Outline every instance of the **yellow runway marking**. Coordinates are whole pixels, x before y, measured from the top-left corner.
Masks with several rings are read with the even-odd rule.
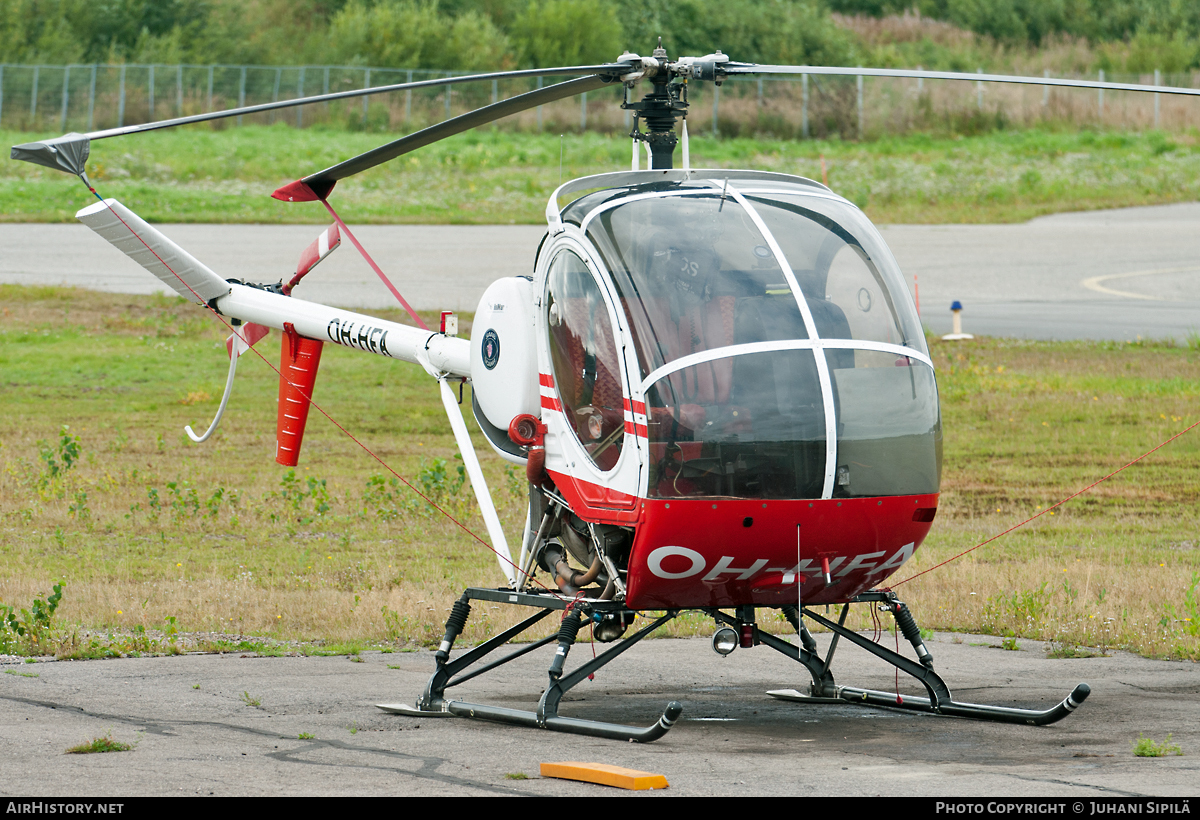
[[[1086,278],[1080,281],[1081,286],[1097,292],[1128,298],[1152,301],[1172,301],[1158,297],[1141,294],[1105,287],[1102,283],[1110,280],[1131,277],[1200,271],[1200,267],[1196,266],[1140,271],[1112,274]]]

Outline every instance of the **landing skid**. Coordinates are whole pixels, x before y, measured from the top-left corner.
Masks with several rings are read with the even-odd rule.
[[[876,604],[892,613],[901,631],[914,647],[920,662],[915,662],[845,627],[844,623],[849,604],[844,605],[840,620],[835,623],[808,609],[803,610],[804,616],[834,632],[834,639],[821,669],[827,670],[837,645],[838,638],[843,637],[920,681],[926,689],[928,697],[905,696],[881,691],[834,685],[832,679],[822,680],[815,673],[811,694],[804,699],[809,703],[831,701],[869,705],[983,720],[1031,725],[1047,725],[1062,720],[1086,700],[1091,690],[1086,683],[1079,683],[1068,696],[1055,706],[1045,710],[1030,710],[954,701],[947,684],[933,671],[933,659],[924,645],[915,621],[905,605],[891,592],[869,592],[857,597],[853,602]],[[799,700],[793,696],[771,691],[773,697],[791,700]]]
[[[443,641],[435,655],[435,671],[414,708],[401,704],[378,705],[387,712],[417,717],[432,716],[454,716],[495,721],[530,727],[625,741],[651,742],[665,735],[682,712],[682,705],[675,701],[669,702],[659,720],[646,728],[559,716],[558,707],[566,692],[676,616],[679,612],[673,609],[631,635],[617,641],[606,651],[564,676],[563,671],[568,654],[585,619],[594,623],[609,618],[627,618],[630,622],[634,613],[619,603],[586,599],[570,600],[554,594],[520,593],[504,590],[469,588],[453,606]],[[559,644],[548,673],[549,681],[535,712],[445,698],[445,691],[555,641]],[[470,614],[472,600],[529,606],[540,610],[516,625],[452,660],[450,653]],[[557,634],[523,645],[506,655],[465,673],[465,669],[495,651],[556,611],[566,611]]]
[[[625,741],[651,742],[665,735],[682,713],[682,704],[672,700],[656,722],[643,728],[558,715],[558,708],[565,693],[678,615],[680,610],[671,610],[565,675],[566,659],[584,623],[630,623],[635,613],[616,602],[585,598],[570,600],[557,595],[469,587],[452,607],[444,638],[435,655],[435,671],[414,707],[403,704],[378,704],[386,712],[413,717],[464,717]],[[781,608],[801,636],[800,645],[758,629],[753,606],[737,607],[735,616],[716,609],[702,609],[718,623],[737,629],[743,646],[765,645],[801,663],[813,678],[809,693],[786,690],[767,693],[779,699],[809,703],[841,703],[904,709],[934,714],[1031,725],[1047,725],[1066,717],[1091,694],[1087,684],[1080,684],[1059,704],[1044,711],[955,702],[946,683],[933,670],[933,660],[907,607],[891,592],[866,592],[845,605],[836,623],[808,609]],[[446,691],[555,641],[558,645],[548,672],[548,683],[534,712],[447,698]],[[894,693],[836,685],[829,669],[840,639],[844,638],[922,682],[929,697],[898,696]],[[473,600],[529,607],[537,610],[523,621],[451,660],[451,652],[469,617]],[[919,661],[913,661],[866,638],[844,626],[850,603],[869,603],[892,613],[901,631],[914,647]],[[554,612],[565,612],[557,633],[510,649],[509,653],[465,671],[500,649]],[[801,616],[834,632],[828,653],[822,658]]]

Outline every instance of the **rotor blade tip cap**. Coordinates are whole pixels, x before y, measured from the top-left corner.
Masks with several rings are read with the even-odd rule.
[[[77,175],[82,174],[90,152],[90,137],[72,132],[61,137],[13,146],[10,155],[11,159],[24,161]]]
[[[301,180],[297,180],[280,187],[271,194],[272,198],[286,202],[299,202],[318,201],[319,197],[310,187]]]

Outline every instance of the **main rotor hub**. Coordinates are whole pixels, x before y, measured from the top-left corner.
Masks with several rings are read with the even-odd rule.
[[[675,129],[677,121],[686,118],[688,106],[686,79],[677,78],[676,65],[671,63],[660,39],[660,45],[654,49],[651,58],[643,61],[645,76],[653,83],[650,91],[639,101],[630,100],[628,92],[622,108],[633,111],[638,119],[645,122],[647,131],[641,131],[636,120],[631,135],[634,139],[646,142],[651,148],[651,169],[673,169],[673,155],[678,139]],[[630,90],[640,76],[626,84]]]

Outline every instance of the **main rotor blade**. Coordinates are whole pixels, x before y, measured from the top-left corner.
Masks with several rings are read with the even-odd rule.
[[[94,140],[193,123],[201,122],[322,102],[366,96],[397,91],[457,84],[469,82],[527,77],[601,73],[607,75],[628,72],[630,68],[628,64],[607,64],[601,65],[505,71],[418,81],[339,92],[257,105],[179,118],[88,133],[84,135]]]
[[[1153,85],[1118,83],[1030,76],[902,69],[889,69],[854,67],[762,65],[731,63],[721,67],[721,72],[728,76],[750,76],[762,74],[807,74],[811,75],[938,79],[975,82],[1003,83],[1125,91],[1148,92],[1183,95],[1200,96],[1200,89]]]
[[[311,198],[304,195],[303,186],[308,187],[318,198],[325,199],[335,182],[447,137],[540,105],[576,95],[602,87],[611,81],[609,77],[597,74],[568,81],[526,93],[480,108],[413,133],[302,179],[299,191],[296,183],[291,183],[276,192],[276,199],[302,201]]]
[[[629,63],[519,70],[433,79],[339,92],[238,108],[80,134],[74,133],[37,142],[13,146],[11,158],[77,174],[82,173],[90,148],[90,141],[202,122],[317,103],[368,96],[398,91],[458,84],[476,81],[596,73],[607,78],[613,78],[629,72]]]

